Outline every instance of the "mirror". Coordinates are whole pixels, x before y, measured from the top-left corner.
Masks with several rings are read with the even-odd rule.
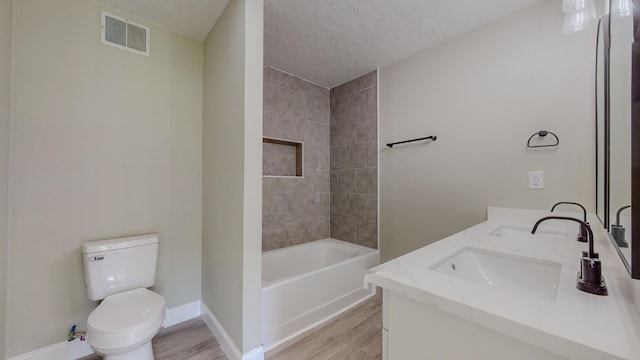
[[[620,16],[612,7],[609,29],[610,38],[609,57],[609,93],[610,97],[609,118],[609,174],[610,178],[609,195],[609,231],[611,236],[618,248],[625,264],[630,270],[631,258],[630,244],[632,239],[631,216],[630,206],[631,202],[631,58],[633,38],[633,16]]]
[[[639,174],[632,176],[632,158],[637,159],[638,155],[632,153],[639,152],[640,148],[632,149],[633,140],[637,143],[638,124],[635,120],[639,115],[632,104],[632,100],[640,94],[632,94],[632,89],[640,86],[639,82],[632,77],[638,77],[637,69],[640,64],[637,47],[634,38],[634,19],[637,24],[640,7],[638,0],[634,0],[633,11],[625,13],[615,7],[622,1],[611,1],[609,21],[605,29],[605,38],[608,38],[608,48],[605,52],[608,59],[608,79],[605,80],[607,108],[604,125],[604,147],[598,151],[604,151],[604,176],[600,172],[600,164],[598,163],[598,181],[604,177],[604,195],[605,226],[608,226],[609,234],[623,261],[633,278],[640,278],[640,260],[637,256],[640,252],[640,239],[634,239],[632,222],[640,221],[637,215],[632,217],[632,211],[640,205],[632,196],[638,197],[638,193],[632,194],[633,183],[640,185]],[[597,211],[600,215],[600,202]],[[601,183],[597,183],[598,191]],[[600,191],[597,196],[600,201]]]
[[[596,65],[596,160],[596,214],[604,227],[607,227],[607,221],[608,212],[606,211],[608,198],[605,183],[605,174],[607,166],[606,153],[606,143],[608,139],[605,136],[606,131],[605,126],[606,123],[605,118],[606,113],[605,108],[605,58],[606,48],[604,40],[604,30],[606,23],[599,26]]]

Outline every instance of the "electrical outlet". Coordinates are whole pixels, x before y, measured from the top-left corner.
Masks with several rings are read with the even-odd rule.
[[[528,173],[529,185],[529,189],[544,189],[544,176],[543,171],[529,171]]]

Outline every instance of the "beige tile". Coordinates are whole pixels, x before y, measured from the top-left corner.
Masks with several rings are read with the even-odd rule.
[[[339,208],[338,206],[339,200],[338,198],[344,194],[334,193],[332,192],[330,195],[330,215],[339,215]]]
[[[263,193],[263,197],[262,201],[263,205],[262,218],[263,224],[274,224],[278,221],[282,211],[281,209],[282,205],[281,205],[286,195],[285,193],[271,192],[266,192],[268,193]]]
[[[378,196],[376,195],[366,195],[367,199],[367,203],[366,220],[370,221],[377,222],[378,217],[377,212],[378,214]]]
[[[318,240],[328,238],[330,233],[330,224],[329,217],[322,217],[320,218],[314,218],[309,220],[307,224],[308,224],[311,240]]]
[[[356,143],[347,145],[347,154],[346,159],[345,168],[362,168],[366,167],[368,143]]]
[[[268,67],[264,67],[263,76],[263,81],[268,84],[284,87],[292,90],[296,89],[295,81],[295,77],[275,69]]]
[[[338,179],[338,183],[337,192],[345,194],[348,193],[356,193],[356,169],[344,169],[342,170],[336,170],[333,172],[337,173]]]
[[[377,70],[374,70],[356,79],[351,81],[353,84],[354,91],[362,90],[365,89],[376,86],[377,88]]]
[[[350,94],[351,91],[352,93],[352,84],[349,82],[342,84],[331,89],[330,92],[330,96],[333,98],[343,97]]]
[[[346,121],[332,126],[331,141],[331,146],[336,146],[352,144],[356,142],[356,123],[353,121]]]
[[[347,154],[347,146],[336,146],[330,148],[330,167],[333,171],[333,169],[343,169],[345,166]]]
[[[290,237],[291,236],[289,227],[280,225],[281,226],[273,227],[263,228],[262,241],[262,251],[268,251],[285,247],[290,246],[292,243]]]
[[[305,193],[304,196],[304,206],[305,210],[304,213],[305,217],[309,218],[328,217],[330,209],[330,193]]]
[[[310,170],[309,172],[313,174],[312,183],[312,187],[313,191],[325,193],[330,193],[330,170],[324,170]]]
[[[263,143],[263,152],[266,148],[268,152],[266,155],[270,158],[267,161],[270,167],[267,172],[263,171],[264,175],[287,176],[296,176],[297,162],[296,147],[288,145],[272,144]]]
[[[315,86],[309,89],[307,93],[307,111],[305,115],[309,119],[323,123],[328,125],[330,122],[330,104],[329,91],[321,87],[313,85]]]
[[[311,185],[310,174],[312,170],[310,169],[304,169],[303,173],[303,177],[301,177],[291,178],[294,180],[293,185],[293,193],[297,194],[311,192],[312,190]]]
[[[367,220],[368,202],[367,195],[359,194],[349,194],[348,197],[350,203],[351,201],[351,208],[352,210],[351,215],[359,220]]]
[[[331,94],[335,96],[345,96],[358,91],[366,89],[372,87],[377,86],[377,70],[373,71],[353,80],[331,89]]]
[[[372,222],[364,220],[358,220],[357,225],[357,244],[368,247],[372,248],[377,249],[377,222]]]
[[[341,216],[331,216],[330,222],[331,230],[331,237],[337,239],[353,243],[357,243],[357,220],[353,218]]]
[[[281,203],[281,207],[279,212],[280,220],[285,223],[296,223],[300,222],[303,218],[304,212],[304,196],[301,194],[294,194],[285,196]]]
[[[294,193],[294,184],[296,180],[291,178],[271,177],[263,177],[262,182],[263,194],[274,193]]]
[[[320,122],[311,120],[303,120],[303,140],[305,145],[316,146],[321,146],[330,147],[330,125],[325,123]]]
[[[302,120],[301,122],[294,112],[285,112],[265,111],[263,114],[263,136],[268,137],[302,142],[304,128]]]
[[[275,155],[272,148],[267,144],[263,143],[263,160],[262,164],[263,170],[263,175],[270,175],[275,174]]]
[[[377,168],[365,168],[361,169],[356,169],[356,192],[360,194],[377,194]]]
[[[325,146],[305,146],[304,157],[304,169],[321,170],[330,170],[330,148]]]
[[[340,132],[342,130],[342,126],[338,124],[333,124],[333,122],[330,126],[330,146],[333,147],[340,145],[340,141],[342,141]]]
[[[349,95],[347,104],[347,116],[349,120],[361,118],[367,115],[373,114],[377,112],[377,88],[373,87],[368,89],[357,92]]]
[[[366,150],[365,159],[366,157],[365,166],[368,167],[377,167],[378,165],[378,145],[377,141],[368,141],[366,146]]]
[[[341,113],[337,113],[333,111],[331,112],[331,116],[330,125],[332,126],[339,125],[347,121],[347,112],[345,111]]]
[[[359,142],[372,141],[378,139],[378,134],[377,113],[373,113],[364,116],[355,120],[356,126],[356,140]]]
[[[351,216],[353,209],[353,204],[350,200],[349,195],[351,194],[337,193],[335,197],[331,200],[335,200],[335,205],[333,214],[340,216]]]
[[[339,186],[339,180],[338,171],[334,170],[331,170],[330,175],[330,190],[333,194],[333,192],[338,192]]]
[[[339,97],[335,96],[331,96],[330,101],[330,113],[333,121],[335,120],[339,120],[342,116],[347,114],[349,105],[349,100],[350,100],[348,96],[343,96]]]
[[[301,221],[291,225],[291,245],[295,245],[307,242],[312,240],[310,229],[307,223],[303,221]]]

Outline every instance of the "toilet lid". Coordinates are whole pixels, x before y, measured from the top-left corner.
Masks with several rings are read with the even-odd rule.
[[[108,296],[102,302],[90,315],[87,321],[88,327],[95,331],[103,333],[116,332],[124,332],[133,330],[164,319],[165,301],[162,296],[149,290],[144,288],[140,288]]]

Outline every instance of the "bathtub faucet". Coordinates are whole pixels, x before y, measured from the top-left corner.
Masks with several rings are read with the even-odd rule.
[[[539,225],[546,220],[564,220],[578,222],[583,230],[587,233],[587,240],[589,247],[588,252],[583,251],[580,263],[580,270],[578,274],[576,288],[585,292],[598,295],[608,295],[606,284],[602,274],[601,261],[597,253],[594,252],[594,236],[592,230],[586,222],[571,217],[555,216],[550,216],[539,219],[530,233],[535,234]]]

